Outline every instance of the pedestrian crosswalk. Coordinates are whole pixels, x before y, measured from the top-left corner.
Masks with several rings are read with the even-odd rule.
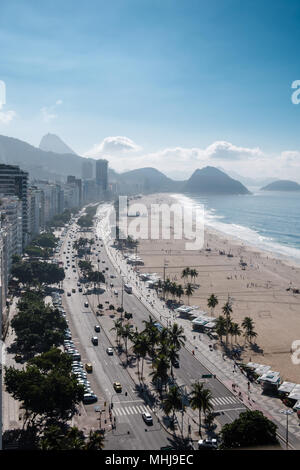
[[[226,405],[231,405],[239,403],[240,405],[240,401],[236,397],[232,396],[228,396],[224,397],[216,397],[211,399],[211,403],[212,403],[214,407],[218,407]]]
[[[124,416],[136,414],[141,414],[145,412],[151,413],[151,408],[145,405],[130,405],[132,406],[127,406],[123,407],[113,408],[112,412],[114,416]]]

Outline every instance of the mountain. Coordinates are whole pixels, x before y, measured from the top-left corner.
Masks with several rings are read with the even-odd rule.
[[[207,167],[200,169],[195,170],[195,171],[186,183],[185,183],[183,188],[184,192],[188,192],[202,194],[249,194],[248,189],[242,184],[238,181],[231,178],[227,174],[220,170],[214,167],[207,166]]]
[[[273,191],[299,191],[300,189],[300,185],[297,183],[293,181],[287,180],[279,180],[261,188],[262,190]]]
[[[70,174],[81,178],[82,166],[82,161],[86,159],[75,154],[61,154],[42,150],[31,145],[23,141],[9,137],[0,135],[0,162],[7,164],[19,165],[21,169],[28,171],[31,179],[49,179],[50,181],[63,180]],[[88,160],[94,162],[93,158]]]
[[[233,170],[225,170],[221,167],[216,167],[219,169],[224,172],[225,172],[232,178],[237,180],[247,187],[251,186],[252,187],[259,187],[267,185],[275,181],[277,181],[277,178],[253,178],[241,175]]]
[[[133,190],[140,192],[158,192],[179,191],[183,185],[183,182],[175,181],[169,178],[157,169],[149,167],[150,168],[142,168],[125,172],[119,175],[121,182],[129,189]]]
[[[42,137],[39,147],[40,149],[45,151],[49,151],[60,154],[72,154],[76,155],[76,154],[69,146],[64,143],[62,139],[58,136],[57,135],[49,133]]]

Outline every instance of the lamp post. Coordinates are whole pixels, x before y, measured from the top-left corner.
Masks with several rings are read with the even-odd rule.
[[[293,414],[293,411],[291,410],[281,409],[283,410],[279,410],[279,412],[286,415],[286,450],[288,450],[288,436],[289,438],[288,431],[288,419],[289,415]]]

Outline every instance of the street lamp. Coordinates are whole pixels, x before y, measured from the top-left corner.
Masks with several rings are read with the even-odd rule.
[[[286,450],[288,450],[288,419],[289,415],[293,414],[293,411],[291,410],[281,409],[283,410],[279,410],[279,412],[286,415]]]

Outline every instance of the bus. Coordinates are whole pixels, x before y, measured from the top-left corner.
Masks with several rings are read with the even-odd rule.
[[[124,284],[124,289],[127,293],[131,294],[132,292],[132,286],[131,286],[128,284]]]

